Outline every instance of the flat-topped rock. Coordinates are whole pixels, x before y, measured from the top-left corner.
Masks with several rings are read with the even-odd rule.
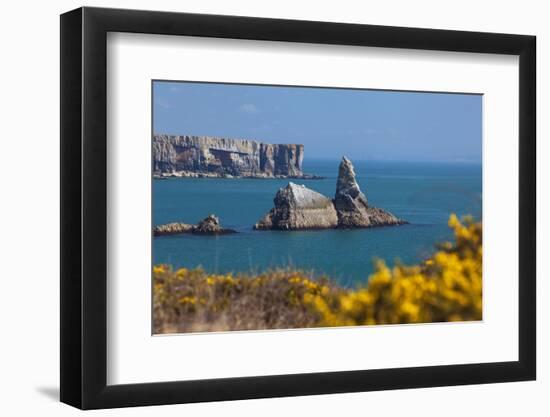
[[[196,225],[175,222],[156,226],[153,229],[153,236],[161,236],[183,234],[188,233],[208,235],[231,234],[236,232],[235,230],[222,228],[220,224],[219,218],[212,214],[211,214]]]
[[[153,228],[153,235],[155,236],[170,235],[186,233],[190,233],[194,227],[194,225],[183,223],[175,222],[166,224],[158,225]]]
[[[291,182],[285,187],[280,189],[277,193],[274,199],[274,206],[253,228],[263,230],[285,230],[318,229],[333,228],[337,226],[338,221],[338,217],[332,201],[323,195],[302,185],[298,185]]]

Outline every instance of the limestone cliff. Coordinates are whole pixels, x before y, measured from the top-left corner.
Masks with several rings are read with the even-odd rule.
[[[203,136],[174,135],[153,135],[153,172],[159,176],[191,176],[222,177],[293,178],[315,178],[302,172],[302,162],[304,154],[304,146],[297,144],[268,144],[255,141]]]
[[[280,189],[275,196],[274,203],[275,207],[260,220],[253,228],[258,229],[295,230],[306,229],[314,229],[333,228],[337,226],[338,220],[337,214],[331,200],[321,194],[307,188],[303,185],[297,185],[291,182],[285,187]]]

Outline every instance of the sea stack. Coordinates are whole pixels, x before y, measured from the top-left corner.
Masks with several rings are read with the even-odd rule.
[[[338,215],[338,227],[345,228],[356,228],[389,225],[395,225],[407,223],[392,214],[376,207],[369,206],[367,198],[360,188],[356,180],[356,176],[352,162],[344,156],[340,164],[339,169],[336,191],[334,201],[334,205]]]
[[[335,198],[332,200],[319,193],[304,186],[290,182],[286,187],[279,189],[274,199],[274,207],[253,227],[258,230],[296,230],[342,228],[365,228],[379,226],[399,225],[407,222],[382,209],[369,205],[366,195],[362,192],[356,180],[355,172],[351,161],[344,156],[339,167],[338,177]]]
[[[332,201],[323,195],[304,186],[295,184],[291,182],[285,187],[280,189],[277,193],[274,199],[274,208],[269,211],[253,228],[260,230],[268,230],[272,229],[279,230],[322,229],[337,227],[338,222],[338,217]]]
[[[361,191],[359,186],[356,181],[354,168],[350,160],[344,156],[339,166],[339,169],[334,202],[335,207],[338,213],[339,222],[339,226],[344,227],[365,227],[370,224],[367,213],[368,203],[366,196]]]

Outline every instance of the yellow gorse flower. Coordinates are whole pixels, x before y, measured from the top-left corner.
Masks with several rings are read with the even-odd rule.
[[[167,265],[153,266],[153,300],[155,329],[160,332],[176,328],[182,331],[304,327],[327,326],[340,326],[480,320],[482,316],[482,226],[469,217],[460,220],[453,213],[447,222],[454,233],[455,243],[443,242],[432,256],[419,265],[408,266],[399,264],[391,268],[382,260],[375,261],[375,270],[365,287],[354,289],[344,289],[326,279],[314,280],[301,271],[276,270],[254,276],[225,274],[208,274],[201,269],[179,269],[175,272]]]
[[[365,288],[344,293],[327,302],[318,300],[308,300],[321,317],[321,323],[328,326],[341,325],[385,324],[480,320],[482,316],[482,223],[474,223],[471,217],[464,218],[462,222],[453,213],[448,223],[454,232],[456,242],[443,244],[437,252],[419,266],[407,266],[399,265],[391,269],[382,261],[376,261],[376,271],[370,276],[368,284]]]

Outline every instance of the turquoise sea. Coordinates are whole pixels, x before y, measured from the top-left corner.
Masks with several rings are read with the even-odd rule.
[[[290,266],[312,272],[313,276],[327,275],[346,287],[366,283],[368,276],[373,270],[373,258],[383,258],[391,265],[397,259],[405,263],[417,263],[430,255],[434,250],[434,243],[453,238],[446,222],[452,212],[462,215],[471,214],[479,220],[482,210],[482,165],[460,163],[452,164],[430,163],[353,161],[359,184],[371,204],[385,209],[410,222],[408,225],[367,229],[307,231],[254,231],[251,226],[273,207],[273,199],[278,189],[286,185],[289,180],[267,179],[181,179],[153,180],[153,225],[171,222],[195,223],[212,213],[219,217],[223,226],[237,230],[237,234],[218,236],[179,235],[153,238],[153,264],[165,263],[178,267],[194,268],[200,266],[211,273],[242,272],[258,272],[273,268]],[[292,180],[330,197],[334,196],[339,160],[304,160],[304,172],[324,176],[323,180]]]

